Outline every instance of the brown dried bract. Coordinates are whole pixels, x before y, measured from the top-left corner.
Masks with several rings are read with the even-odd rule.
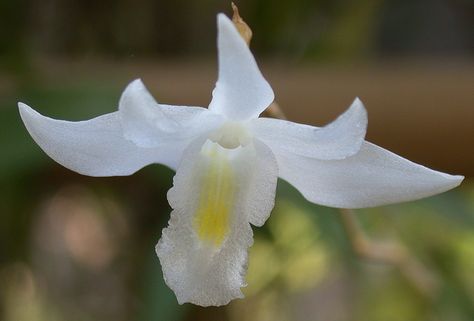
[[[232,20],[237,29],[242,37],[246,42],[249,46],[252,36],[252,30],[242,18],[239,13],[238,8],[232,1],[231,4],[233,11],[233,15]]]

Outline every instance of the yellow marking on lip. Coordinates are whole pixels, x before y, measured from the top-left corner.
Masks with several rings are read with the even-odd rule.
[[[231,216],[234,200],[234,184],[235,179],[231,164],[225,151],[214,142],[210,147],[203,150],[202,156],[207,158],[206,166],[203,170],[200,183],[201,187],[199,199],[198,207],[195,213],[194,227],[200,240],[217,247],[221,246],[229,232],[230,226],[230,214]]]

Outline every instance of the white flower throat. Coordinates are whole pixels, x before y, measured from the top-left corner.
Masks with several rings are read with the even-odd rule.
[[[251,140],[251,136],[243,122],[227,121],[222,126],[210,135],[210,139],[214,142],[227,149],[234,149],[240,146],[245,146],[249,144]]]

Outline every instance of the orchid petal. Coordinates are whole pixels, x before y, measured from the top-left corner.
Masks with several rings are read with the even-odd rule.
[[[245,286],[244,276],[247,264],[247,250],[253,242],[253,235],[250,223],[262,225],[273,207],[277,177],[276,161],[270,149],[258,142],[234,149],[225,149],[218,144],[208,140],[203,144],[203,139],[192,143],[185,153],[174,180],[174,185],[167,195],[173,209],[168,227],[163,230],[162,236],[156,247],[156,251],[161,263],[166,283],[175,293],[180,304],[188,302],[204,306],[227,304],[230,300],[243,297],[240,287]],[[262,177],[265,171],[270,176]]]
[[[248,158],[252,163],[247,164],[248,168],[246,173],[250,182],[249,183],[247,188],[247,207],[246,212],[249,217],[249,222],[256,226],[262,226],[268,218],[274,206],[275,196],[278,174],[278,164],[275,156],[271,149],[263,143],[257,140],[254,140],[255,151],[256,153],[254,159]]]
[[[221,121],[221,117],[210,112],[205,108],[199,107],[177,106],[158,104],[148,91],[140,79],[137,79],[130,83],[124,91],[121,97],[119,105],[119,111],[124,137],[130,140],[141,147],[156,147],[162,145],[164,141],[170,140],[177,141],[185,139],[193,139],[201,135],[203,131],[208,131],[217,126]]]
[[[218,80],[215,88],[213,92],[213,98],[209,106],[209,109],[224,115],[233,120],[244,120],[256,117],[270,105],[274,99],[274,93],[270,86],[261,73],[249,48],[231,21],[224,14],[219,14],[218,17]]]
[[[358,153],[342,160],[320,160],[283,152],[275,152],[280,170],[280,176],[298,189],[307,200],[318,204],[341,208],[356,208],[371,207],[419,199],[443,192],[458,186],[463,181],[463,176],[454,176],[433,170],[412,162],[373,144],[365,142]]]
[[[35,141],[49,156],[62,165],[81,174],[92,176],[117,176],[130,175],[146,165],[153,163],[160,163],[175,168],[186,145],[185,143],[177,144],[163,144],[160,148],[150,149],[139,147],[124,138],[120,123],[120,118],[117,112],[106,114],[90,120],[74,122],[52,119],[42,115],[23,103],[18,103],[20,114],[27,129]]]
[[[325,160],[343,159],[358,152],[364,140],[367,126],[367,113],[361,101],[357,97],[348,110],[331,123],[321,128],[296,123],[284,120],[269,118],[259,118],[251,122],[254,134],[266,144],[274,150],[278,150],[282,153],[291,153],[303,156]]]

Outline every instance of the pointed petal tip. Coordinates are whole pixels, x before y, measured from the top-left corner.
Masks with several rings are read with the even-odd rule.
[[[148,100],[148,103],[154,104],[155,103],[154,99],[148,91],[146,87],[142,81],[141,78],[137,78],[129,83],[124,90],[121,95],[119,102],[119,110],[122,110],[128,104],[129,106],[133,102],[138,102],[142,99]]]
[[[226,32],[235,32],[238,37],[236,38],[242,38],[242,41],[245,43],[244,39],[241,37],[237,29],[232,21],[228,16],[223,13],[219,13],[218,15],[217,13],[217,21],[218,29],[219,33]],[[247,46],[246,43],[245,46]]]
[[[26,104],[22,102],[18,102],[17,105],[19,109],[20,114],[22,117],[22,119],[24,114],[29,112],[29,111],[33,109]]]
[[[437,183],[433,183],[433,192],[428,195],[424,196],[427,197],[435,195],[449,191],[457,187],[461,184],[464,179],[464,176],[460,175],[453,175],[446,173],[434,170],[427,168],[429,170],[434,174],[432,175],[438,175],[439,179],[438,177]]]
[[[349,108],[349,109],[353,109],[356,110],[361,113],[367,115],[367,111],[365,106],[361,99],[358,97],[356,97]]]
[[[454,175],[428,168],[427,168],[437,175],[441,178],[440,183],[445,189],[445,191],[452,189],[460,185],[464,179],[465,177],[462,175]],[[423,167],[425,166],[419,165]]]
[[[363,131],[363,135],[362,138],[366,137],[365,136],[368,124],[368,113],[363,103],[359,98],[360,97],[356,97],[351,105],[346,112],[342,115],[340,116],[345,117],[347,117],[355,119],[355,124],[358,129]],[[362,143],[362,141],[359,142]]]
[[[453,175],[442,173],[445,175],[446,179],[450,181],[452,185],[451,189],[452,188],[454,188],[460,185],[463,181],[465,177],[461,175]]]
[[[31,113],[32,113],[32,108],[25,104],[21,102],[18,102],[17,104],[19,111],[20,117],[22,120],[26,128],[28,129],[27,123]]]
[[[221,24],[230,23],[231,23],[231,21],[229,17],[223,13],[218,13],[217,16],[217,20],[219,27]]]
[[[20,116],[24,122],[24,117],[27,112],[27,111],[29,107],[25,104],[21,102],[18,102],[17,104]]]
[[[144,86],[143,82],[141,78],[137,78],[133,80],[132,80],[129,85],[130,86]]]
[[[145,86],[140,77],[130,82],[126,87],[122,95],[122,98],[127,92],[127,94],[131,91],[135,90],[139,90],[145,88]]]
[[[30,131],[30,127],[29,126],[31,122],[34,118],[42,117],[46,117],[44,116],[43,116],[35,110],[26,104],[21,102],[17,103],[20,115],[20,116],[28,131]]]

